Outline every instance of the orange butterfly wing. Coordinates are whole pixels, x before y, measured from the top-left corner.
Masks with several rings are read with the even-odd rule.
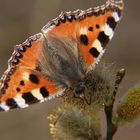
[[[123,5],[123,1],[122,0],[116,1],[108,0],[105,5],[99,6],[101,7],[91,8],[84,11],[80,10],[79,10],[72,12],[62,12],[59,17],[53,20],[42,29],[42,31],[46,37],[47,36],[54,35],[60,38],[61,36],[63,39],[68,38],[70,39],[75,38],[77,41],[80,51],[80,52],[84,58],[86,63],[87,68],[88,67],[92,64],[94,65],[99,59],[103,53],[107,44],[112,38],[114,33],[114,29],[115,29],[122,16]]]
[[[42,50],[44,39],[43,35],[40,33],[38,34],[33,36],[28,39],[23,43],[21,45],[17,45],[13,54],[10,60],[9,61],[9,67],[3,76],[1,80],[1,91],[0,106],[0,110],[8,111],[8,110],[16,108],[22,108],[26,107],[31,104],[44,101],[48,96],[52,95],[58,91],[58,86],[49,80],[44,76],[40,73],[40,70],[38,66],[38,58]]]

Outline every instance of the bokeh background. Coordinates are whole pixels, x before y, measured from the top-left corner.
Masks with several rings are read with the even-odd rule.
[[[0,75],[2,75],[4,71],[7,67],[7,61],[11,55],[13,50],[13,46],[22,42],[31,35],[41,31],[40,30],[48,21],[57,16],[60,12],[64,10],[66,11],[78,9],[84,9],[88,8],[92,6],[96,6],[105,2],[105,0],[23,0],[6,0],[0,0]],[[124,17],[116,32],[115,36],[108,46],[109,46],[102,60],[115,63],[117,69],[121,68],[125,68],[127,72],[125,77],[121,85],[118,98],[124,94],[127,89],[131,86],[140,82],[140,24],[140,15],[139,17],[140,10],[139,6],[140,2],[139,0],[131,1],[133,0],[125,0],[125,8]],[[49,130],[47,117],[49,113],[59,105],[58,99],[52,101],[41,104],[34,105],[26,109],[13,111],[14,112],[2,113],[0,115],[0,140],[39,140],[50,140],[52,139],[49,134]],[[115,136],[114,140],[140,140],[140,124],[137,120],[137,123],[125,127],[121,127]]]

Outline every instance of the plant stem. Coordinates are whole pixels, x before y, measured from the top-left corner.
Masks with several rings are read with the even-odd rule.
[[[113,113],[113,108],[115,100],[116,95],[120,84],[125,74],[125,69],[122,69],[118,71],[116,75],[115,88],[114,92],[113,90],[112,102],[109,106],[105,106],[104,110],[105,110],[106,117],[107,123],[107,129],[106,140],[112,140],[114,135],[116,132],[118,128],[119,127],[115,124],[114,124],[112,119]]]

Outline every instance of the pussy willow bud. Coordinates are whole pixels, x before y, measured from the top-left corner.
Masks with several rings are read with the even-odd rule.
[[[140,85],[136,85],[138,86],[135,86],[129,90],[128,91],[125,96],[120,103],[120,105],[118,107],[117,111],[119,119],[122,122],[131,122],[140,116]]]
[[[55,113],[54,113],[49,116],[50,124],[50,131],[52,135],[54,140],[101,140],[100,129],[100,127],[98,123],[98,120],[96,120],[94,115],[93,114],[89,114],[83,110],[80,109],[75,107],[69,106],[63,106],[56,110]]]

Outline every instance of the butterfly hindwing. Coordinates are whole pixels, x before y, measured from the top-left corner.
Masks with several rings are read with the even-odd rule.
[[[31,104],[44,101],[47,97],[52,95],[58,91],[58,87],[50,81],[48,80],[38,72],[36,72],[32,70],[24,68],[20,68],[16,70],[10,78],[11,78],[10,82],[8,83],[8,87],[7,89],[1,98],[1,102],[0,107],[1,109],[6,110],[17,108],[23,108],[28,106]]]

